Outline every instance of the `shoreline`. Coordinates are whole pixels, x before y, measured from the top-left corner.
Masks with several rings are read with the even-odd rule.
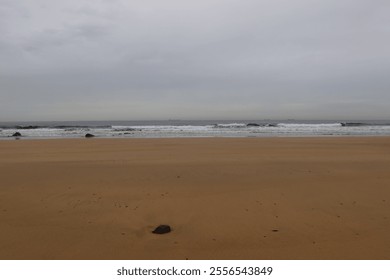
[[[381,120],[373,121],[359,121],[351,122],[347,121],[311,120],[302,121],[296,120],[272,120],[244,121],[240,120],[232,121],[204,120],[206,121],[121,121],[81,122],[63,123],[59,122],[15,124],[14,126],[8,126],[0,127],[0,138],[7,138],[15,133],[23,136],[41,139],[48,138],[83,138],[86,133],[105,138],[156,138],[229,137],[307,137],[314,136],[318,137],[337,136],[390,136],[390,121]]]
[[[389,138],[390,140],[390,135],[287,135],[264,135],[260,136],[177,136],[145,137],[141,136],[137,137],[130,137],[116,136],[106,137],[96,136],[89,138],[84,136],[74,137],[35,137],[21,136],[17,137],[11,136],[0,138],[0,144],[2,141],[25,140],[29,141],[32,140],[42,141],[51,140],[100,140],[121,140],[146,139],[187,139],[247,139],[253,139],[251,138],[260,139],[279,139],[284,138],[288,139],[290,138],[315,139],[322,138],[326,139],[333,138],[339,139],[340,138]]]
[[[315,259],[390,259],[390,198],[390,137],[382,136],[348,137],[342,136],[316,137],[241,137],[159,138],[27,139],[35,141],[0,141],[0,241],[0,259]],[[172,226],[172,232],[161,236],[150,233],[159,223]]]

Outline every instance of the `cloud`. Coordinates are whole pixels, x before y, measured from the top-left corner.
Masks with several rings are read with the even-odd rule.
[[[312,1],[260,0],[159,1],[155,0],[135,1],[89,1],[85,0],[55,1],[51,0],[21,1],[0,0],[0,62],[0,93],[1,103],[0,118],[9,120],[24,119],[101,119],[100,104],[106,104],[104,118],[116,119],[169,118],[171,114],[176,118],[196,118],[200,111],[203,118],[330,118],[389,118],[390,114],[383,110],[383,104],[390,104],[388,73],[390,69],[389,2],[380,0]],[[356,104],[357,99],[368,105],[368,112],[360,113],[361,106]],[[73,114],[71,107],[86,108],[83,114]],[[128,110],[134,104],[143,110]],[[340,104],[331,109],[324,104]]]

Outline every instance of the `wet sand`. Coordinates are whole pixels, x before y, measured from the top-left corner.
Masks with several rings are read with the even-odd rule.
[[[210,138],[188,139],[77,139],[0,141],[0,259],[313,259],[390,259],[390,137],[357,138],[331,138]],[[159,224],[169,224],[173,230],[169,234],[157,235],[150,232]]]

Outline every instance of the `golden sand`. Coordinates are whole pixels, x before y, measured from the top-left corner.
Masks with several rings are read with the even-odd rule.
[[[0,141],[0,259],[314,259],[390,259],[390,137],[352,138],[237,138],[161,139],[84,139]],[[160,224],[170,225],[173,230],[169,234],[157,235],[150,232]]]

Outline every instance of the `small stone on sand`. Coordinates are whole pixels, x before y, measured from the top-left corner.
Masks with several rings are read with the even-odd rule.
[[[171,232],[171,227],[168,225],[159,225],[159,226],[155,228],[152,232],[152,233],[157,234],[163,234]]]

